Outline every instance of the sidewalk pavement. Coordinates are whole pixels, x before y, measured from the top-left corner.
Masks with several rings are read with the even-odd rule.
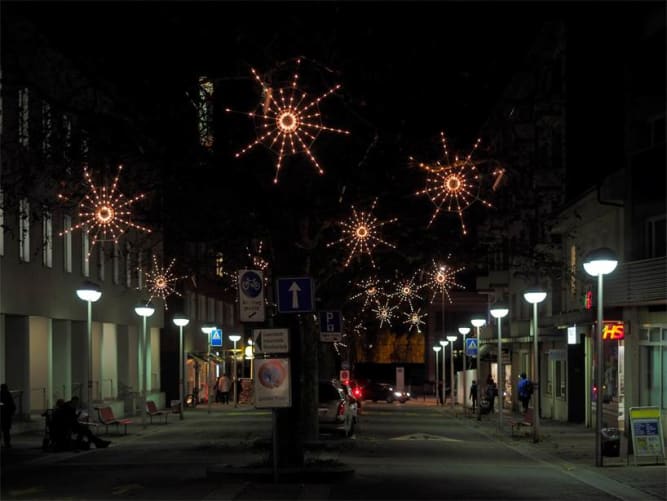
[[[541,461],[545,461],[569,472],[581,472],[585,470],[604,475],[610,479],[650,494],[660,499],[667,499],[667,469],[664,462],[651,462],[651,458],[641,460],[641,464],[635,465],[633,456],[627,454],[628,440],[621,431],[619,457],[603,457],[603,467],[595,467],[595,430],[584,425],[540,418],[539,441],[535,442],[532,427],[521,427],[512,434],[512,421],[520,420],[521,414],[504,409],[501,433],[499,429],[498,412],[483,415],[479,421],[477,415],[473,415],[471,408],[464,409],[457,405],[453,409],[449,401],[445,406],[436,403],[435,399],[426,402],[440,409],[444,415],[454,419],[467,420],[469,425],[476,427],[491,438],[501,441],[519,452]]]

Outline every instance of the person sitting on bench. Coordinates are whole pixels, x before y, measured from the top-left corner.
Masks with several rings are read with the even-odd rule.
[[[105,448],[109,446],[111,442],[100,438],[94,434],[86,424],[79,421],[80,410],[78,410],[79,398],[74,395],[71,400],[57,407],[54,411],[53,421],[54,433],[55,436],[67,436],[68,432],[76,435],[76,444],[89,448],[92,442],[98,448]]]

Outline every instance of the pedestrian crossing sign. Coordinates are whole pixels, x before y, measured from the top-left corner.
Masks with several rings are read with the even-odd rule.
[[[211,334],[210,345],[213,347],[222,347],[222,329],[212,329]]]

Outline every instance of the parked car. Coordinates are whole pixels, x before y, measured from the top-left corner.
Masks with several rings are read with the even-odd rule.
[[[348,398],[341,384],[333,380],[319,381],[319,399],[318,414],[320,431],[331,431],[340,433],[344,436],[350,436],[354,432],[356,408]]]
[[[376,402],[381,400],[390,403],[394,402],[395,400],[403,403],[410,399],[410,393],[405,391],[397,391],[390,383],[378,382],[370,382],[364,389],[364,398]]]

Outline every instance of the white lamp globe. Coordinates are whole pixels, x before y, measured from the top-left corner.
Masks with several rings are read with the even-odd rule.
[[[591,251],[587,254],[584,260],[583,267],[588,274],[592,276],[605,275],[611,273],[616,269],[618,262],[616,254],[610,248],[602,248]]]
[[[76,292],[77,296],[84,301],[95,302],[99,300],[102,294],[100,287],[92,282],[86,281]]]

